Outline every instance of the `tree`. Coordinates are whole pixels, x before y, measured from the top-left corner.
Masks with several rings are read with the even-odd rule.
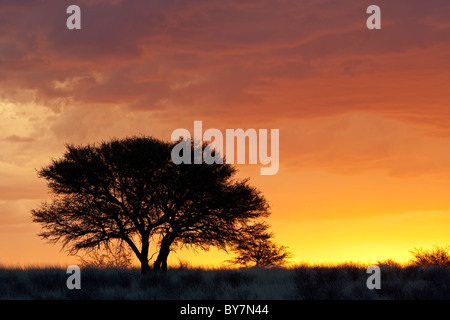
[[[231,263],[246,266],[280,266],[286,264],[288,258],[292,258],[292,254],[286,251],[287,247],[275,244],[271,239],[271,235],[267,233],[255,233],[249,232],[246,241],[241,241],[233,248],[237,255],[236,257],[227,261]]]
[[[45,202],[37,209],[32,211],[33,221],[42,224],[41,237],[50,241],[61,242],[69,254],[75,254],[80,250],[87,250],[117,241],[128,245],[140,262],[142,274],[149,271],[149,249],[151,241],[158,241],[159,253],[153,267],[157,270],[167,268],[167,258],[171,249],[177,246],[189,245],[206,249],[213,245],[223,249],[240,239],[242,230],[248,228],[261,218],[269,215],[267,202],[258,190],[249,186],[248,180],[234,180],[236,169],[228,164],[174,164],[171,160],[171,150],[175,144],[148,137],[134,137],[121,140],[116,139],[96,145],[79,146],[67,145],[67,150],[61,158],[52,160],[51,164],[38,172],[39,177],[46,179],[54,197],[51,202]]]

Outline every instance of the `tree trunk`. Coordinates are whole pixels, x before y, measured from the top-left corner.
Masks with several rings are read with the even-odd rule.
[[[173,237],[167,235],[162,239],[160,249],[157,257],[153,265],[153,270],[156,271],[160,271],[164,273],[168,272],[167,271],[167,259],[170,252],[170,246],[174,240]]]
[[[148,274],[151,270],[150,265],[149,267],[148,261],[141,261],[141,274],[144,275]]]
[[[164,250],[161,261],[161,271],[165,273],[167,272],[167,259],[170,252],[170,251],[169,247],[167,250]]]
[[[141,263],[141,273],[142,275],[147,274],[151,271],[151,269],[149,265],[148,260],[149,245],[148,241],[142,241],[142,246],[140,255],[138,257]]]
[[[153,270],[156,271],[161,271],[165,273],[167,270],[167,259],[170,252],[170,248],[166,246],[164,247],[161,246],[158,256],[153,265]]]
[[[160,253],[159,253],[157,258],[153,264],[153,270],[155,271],[159,271],[161,268],[161,262]]]

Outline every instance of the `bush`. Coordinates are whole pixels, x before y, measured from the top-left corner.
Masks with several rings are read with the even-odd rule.
[[[398,268],[402,267],[400,266],[402,265],[393,259],[384,259],[386,260],[381,260],[377,261],[377,265],[381,266],[379,267],[385,267]]]
[[[450,246],[441,247],[435,244],[432,249],[415,248],[412,250],[410,250],[413,256],[411,263],[418,266],[433,266],[450,267],[450,256],[449,249],[450,251]]]

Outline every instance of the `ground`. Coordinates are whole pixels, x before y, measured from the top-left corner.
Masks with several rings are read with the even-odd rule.
[[[365,266],[347,264],[336,266],[309,266],[305,265],[286,268],[251,268],[229,269],[170,268],[165,276],[152,274],[142,277],[138,268],[81,268],[80,275],[81,289],[68,289],[66,283],[71,274],[66,273],[66,269],[54,267],[40,268],[0,268],[0,299],[101,299],[114,300],[119,299],[144,300],[256,300],[306,300],[341,299],[352,300],[393,299],[450,299],[450,267],[387,266],[381,266],[381,289],[368,289],[366,283],[369,275]]]

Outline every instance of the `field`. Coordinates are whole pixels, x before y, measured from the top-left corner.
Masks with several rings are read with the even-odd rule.
[[[152,274],[142,277],[138,268],[100,268],[86,267],[81,269],[81,289],[68,290],[66,283],[69,276],[64,268],[53,267],[39,268],[22,268],[0,267],[0,299],[12,300],[33,299],[85,299],[114,300],[118,299],[147,300],[202,300],[206,299],[211,300],[307,300],[342,299],[346,300],[411,299],[450,299],[450,267],[381,266],[381,289],[367,289],[366,282],[369,276],[366,272],[366,267],[352,264],[333,266],[310,266],[304,265],[287,268],[206,269],[186,267],[170,268],[166,276]]]

